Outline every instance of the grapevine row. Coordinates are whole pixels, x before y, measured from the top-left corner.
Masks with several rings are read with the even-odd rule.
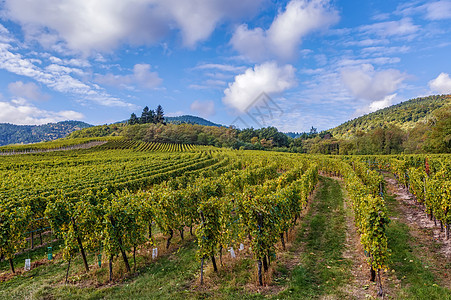
[[[382,286],[380,276],[380,270],[386,267],[389,254],[386,231],[389,220],[383,197],[383,178],[375,171],[370,170],[362,162],[354,161],[350,164],[344,161],[337,159],[331,159],[321,158],[321,170],[327,173],[342,176],[345,182],[346,188],[351,200],[355,218],[355,224],[360,234],[360,240],[366,255],[370,267],[371,281],[377,281],[378,285],[378,294],[383,295]]]

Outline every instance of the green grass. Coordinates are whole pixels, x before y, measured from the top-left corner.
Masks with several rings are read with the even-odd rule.
[[[194,279],[198,272],[198,263],[195,258],[196,245],[194,240],[185,243],[181,248],[179,248],[178,253],[162,257],[155,262],[147,266],[137,270],[140,275],[127,279],[119,285],[111,287],[97,289],[91,288],[80,289],[73,286],[62,286],[54,288],[48,290],[47,294],[43,294],[40,296],[51,296],[58,299],[185,299],[190,292],[190,281]]]
[[[195,258],[196,245],[195,240],[184,242],[176,253],[160,258],[153,263],[137,269],[137,275],[131,277],[122,281],[116,285],[97,288],[93,287],[81,287],[73,284],[63,285],[67,262],[60,261],[41,266],[23,274],[15,277],[11,280],[0,284],[0,299],[23,299],[30,295],[35,299],[154,299],[185,299],[188,294],[193,294],[190,290],[190,283],[199,273],[199,264]],[[77,257],[71,264],[71,274],[83,273],[81,257]],[[90,274],[102,273],[106,276],[107,268],[92,270]],[[88,258],[91,264],[95,262],[95,256],[91,254]],[[123,264],[118,259],[115,264]],[[83,286],[83,279],[79,283]],[[81,278],[87,279],[82,274]]]
[[[441,286],[439,281],[429,269],[429,267],[415,252],[414,245],[418,243],[410,233],[408,226],[397,219],[393,219],[389,225],[387,230],[388,244],[392,252],[391,256],[390,269],[394,269],[396,275],[401,281],[401,285],[399,293],[396,297],[400,299],[451,299],[451,291]],[[387,196],[386,203],[391,216],[399,216],[396,200],[391,196]]]
[[[275,298],[294,299],[309,299],[332,294],[338,297],[346,297],[340,293],[339,287],[349,282],[349,270],[351,263],[341,256],[345,248],[346,232],[345,214],[343,206],[343,196],[341,188],[338,182],[329,178],[320,177],[320,187],[313,201],[312,208],[307,216],[293,247],[292,252],[301,247],[305,249],[300,253],[300,265],[296,266],[290,274],[285,266],[280,266],[279,271],[282,275],[281,284],[286,284],[288,288]]]

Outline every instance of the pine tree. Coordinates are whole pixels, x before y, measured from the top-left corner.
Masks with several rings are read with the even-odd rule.
[[[145,106],[143,110],[139,121],[140,121],[141,124],[143,124],[151,122],[151,119],[149,119],[150,115],[149,114],[149,110],[148,106]]]
[[[148,123],[155,123],[155,120],[156,114],[154,110],[149,110],[148,117]]]
[[[135,113],[132,113],[128,122],[129,126],[130,125],[138,124],[139,123],[139,119],[137,117]]]
[[[164,114],[163,109],[161,105],[158,105],[157,110],[156,108],[155,119],[155,123],[163,123],[164,125]]]

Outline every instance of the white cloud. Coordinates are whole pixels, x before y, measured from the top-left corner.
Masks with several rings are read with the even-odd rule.
[[[276,57],[283,60],[289,60],[295,58],[299,49],[303,37],[314,31],[326,28],[337,22],[339,18],[337,11],[332,8],[327,0],[292,0],[287,5],[284,11],[279,13],[273,21],[269,29],[265,31],[264,29],[258,27],[250,30],[246,24],[239,26],[236,30],[231,40],[233,47],[243,55],[252,61],[261,61],[268,58]]]
[[[28,38],[36,39],[43,45],[48,47],[56,44],[62,40],[66,42],[69,48],[79,50],[89,54],[90,50],[108,51],[117,46],[120,41],[139,44],[149,42],[154,42],[164,35],[168,29],[164,21],[164,13],[153,8],[152,1],[131,0],[125,1],[106,0],[92,1],[69,0],[62,2],[56,2],[52,0],[6,0],[5,5],[8,17],[21,24]]]
[[[193,69],[198,69],[202,70],[207,69],[216,69],[220,71],[227,72],[239,72],[244,70],[246,68],[242,66],[236,66],[225,64],[215,64],[209,63],[207,64],[202,64],[198,66],[197,66]]]
[[[406,3],[399,5],[395,13],[405,16],[422,15],[428,20],[436,21],[451,18],[451,0],[440,0],[438,1],[429,1],[425,4],[421,4],[417,1],[406,2]]]
[[[0,43],[0,69],[3,69],[15,74],[31,78],[41,83],[58,92],[73,94],[80,101],[92,101],[101,105],[110,106],[117,106],[122,107],[135,108],[134,105],[113,97],[102,90],[100,90],[94,86],[84,83],[68,74],[67,72],[74,69],[70,68],[65,70],[63,66],[54,65],[48,69],[44,69],[35,65],[32,59],[23,58],[22,55],[11,52],[12,46],[10,45]]]
[[[165,113],[165,116],[170,117],[176,117],[181,116],[187,114],[183,111],[179,110],[180,111],[172,112]]]
[[[154,88],[162,83],[162,79],[158,77],[158,73],[156,72],[151,72],[150,70],[151,66],[147,64],[137,64],[134,66],[133,73],[134,77],[139,84],[143,87],[148,88]]]
[[[65,65],[77,67],[82,68],[86,67],[90,67],[92,65],[85,59],[74,59],[76,58],[70,59],[61,59],[57,57],[53,56],[50,56],[49,59],[53,64]]]
[[[362,65],[371,65],[369,64],[379,65],[394,64],[400,62],[400,58],[398,57],[376,57],[372,58],[365,59],[351,58],[344,58],[340,59],[337,63],[337,67],[359,67]]]
[[[382,99],[380,100],[374,101],[368,104],[366,104],[362,107],[357,108],[354,113],[353,112],[352,118],[358,117],[365,114],[371,113],[389,106],[393,104],[397,96],[396,92],[395,94],[388,95]]]
[[[418,32],[421,27],[413,24],[411,18],[403,18],[398,21],[391,21],[381,22],[369,25],[365,25],[358,28],[360,31],[367,34],[375,34],[379,36],[386,37],[392,37],[397,36],[410,38]]]
[[[252,30],[249,30],[247,25],[243,24],[238,27],[235,32],[231,40],[231,43],[235,49],[248,59],[252,61],[261,61],[266,59],[270,55],[267,43],[269,43],[265,33],[262,28],[256,28]]]
[[[374,112],[378,110],[382,109],[389,106],[393,104],[393,100],[396,98],[397,94],[395,93],[396,94],[389,95],[385,97],[381,100],[376,101],[372,102],[369,106],[369,112]]]
[[[209,80],[205,80],[202,84],[190,84],[188,87],[192,89],[199,90],[204,90],[219,89],[223,89],[227,84],[227,82],[222,80],[208,79]]]
[[[379,13],[375,15],[370,19],[378,21],[382,21],[386,20],[390,18],[390,14],[388,13]]]
[[[13,96],[18,97],[24,98],[30,100],[45,100],[49,99],[49,95],[41,92],[40,88],[35,83],[31,82],[27,83],[23,83],[22,81],[16,81],[18,82],[13,82],[8,85],[8,89]]]
[[[133,73],[126,75],[115,75],[111,73],[104,75],[96,75],[95,80],[99,83],[123,88],[127,88],[131,85],[136,84],[143,88],[152,89],[158,87],[162,83],[162,79],[159,77],[157,72],[151,72],[151,66],[148,64],[136,64],[133,69]]]
[[[367,55],[372,55],[376,54],[383,55],[397,54],[406,53],[410,51],[410,47],[408,46],[402,46],[396,47],[398,46],[390,47],[385,47],[376,46],[372,47],[367,47],[362,49],[362,54]]]
[[[10,33],[7,28],[5,28],[1,23],[0,25],[0,42],[3,43],[8,43],[12,41],[13,39]]]
[[[6,0],[4,5],[7,17],[20,23],[28,39],[36,39],[45,47],[63,50],[66,45],[71,49],[91,55],[93,50],[108,52],[122,43],[133,45],[142,45],[153,44],[157,42],[173,29],[180,30],[184,45],[191,47],[200,41],[207,39],[222,20],[251,15],[257,11],[263,0],[121,0],[101,0],[91,1],[69,0],[56,2],[52,0]],[[60,44],[63,40],[65,45]]]
[[[451,1],[441,0],[443,1],[439,1],[426,4],[426,18],[430,20],[436,20],[447,19],[451,18]]]
[[[429,81],[428,85],[432,92],[442,94],[451,94],[451,79],[448,73],[443,73],[442,71],[442,73],[438,75],[438,77],[430,81]]]
[[[384,45],[389,44],[389,41],[386,39],[372,39],[366,38],[366,39],[355,41],[353,40],[348,42],[344,42],[343,45],[348,46],[371,47],[370,46]]]
[[[9,123],[21,125],[44,124],[52,122],[56,122],[66,120],[79,120],[84,118],[83,114],[72,110],[56,111],[49,111],[40,109],[21,98],[17,98],[9,102],[0,101],[0,122],[5,123]]]
[[[269,95],[280,93],[296,85],[295,69],[292,65],[287,65],[279,67],[275,62],[267,62],[248,69],[242,74],[236,76],[234,82],[229,84],[229,87],[224,92],[225,95],[222,100],[227,105],[234,108],[240,112],[244,112],[263,91]]]
[[[197,112],[200,116],[205,117],[209,117],[215,114],[215,106],[213,101],[201,101],[195,100],[190,106],[191,111]]]
[[[49,72],[57,75],[60,74],[70,74],[72,73],[76,75],[82,76],[86,73],[84,71],[78,68],[74,68],[60,65],[56,64],[51,64],[47,66],[46,65],[45,70]]]
[[[390,94],[394,93],[399,87],[402,82],[406,79],[407,75],[402,73],[398,70],[394,69],[388,69],[379,71],[375,71],[374,67],[370,64],[364,64],[357,67],[346,68],[341,71],[342,81],[354,97],[365,100],[372,101],[378,101]]]
[[[235,18],[252,14],[256,11],[262,2],[262,0],[186,0],[160,0],[160,4],[166,8],[181,30],[183,41],[185,46],[192,47],[198,42],[207,39],[214,30],[217,24],[224,19],[229,18]]]

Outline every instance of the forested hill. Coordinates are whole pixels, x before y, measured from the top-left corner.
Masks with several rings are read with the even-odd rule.
[[[84,122],[78,121],[62,121],[64,122],[50,123],[43,125],[16,125],[5,123],[0,123],[0,146],[11,144],[21,143],[25,144],[53,140],[64,137],[71,133],[71,132],[93,126]]]
[[[221,127],[222,125],[214,123],[200,117],[189,115],[181,115],[183,116],[171,117],[165,117],[165,119],[166,123],[179,124],[185,123],[190,124],[196,124],[206,126],[212,126]]]
[[[359,132],[367,132],[374,129],[383,127],[390,124],[395,125],[402,129],[407,130],[414,127],[419,122],[427,122],[428,119],[436,110],[441,108],[446,105],[451,105],[451,95],[437,95],[427,97],[412,99],[374,112],[346,122],[328,131],[335,137],[339,137],[348,138],[353,136]]]

